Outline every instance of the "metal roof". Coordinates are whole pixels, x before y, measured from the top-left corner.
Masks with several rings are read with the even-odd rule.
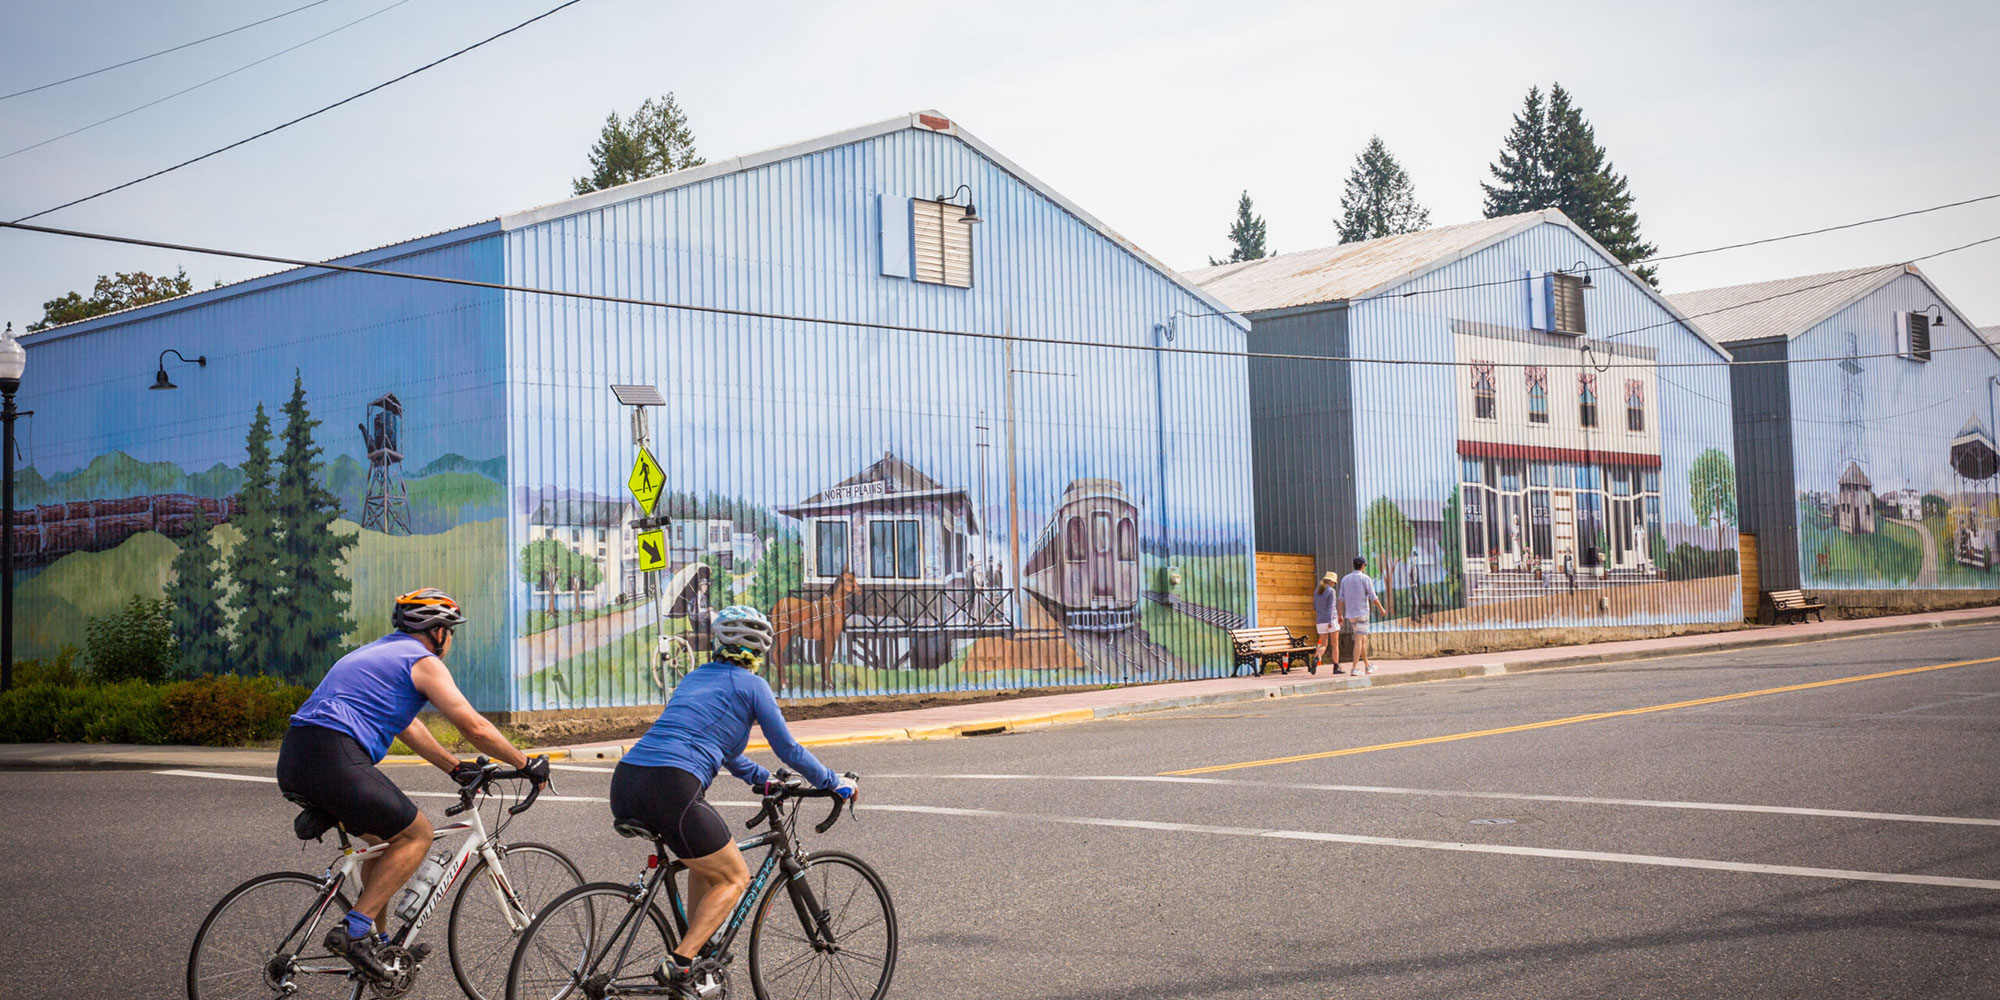
[[[1164,264],[936,110],[926,110],[897,116],[882,121],[759,152],[711,161],[701,166],[665,174],[485,220],[476,223],[335,258],[331,262],[368,267],[434,247],[571,216],[621,202],[908,129],[944,134],[960,141],[1167,279],[1200,299],[1225,320],[1247,330],[1249,322],[1233,314],[1232,310],[1181,272]],[[44,340],[122,322],[130,314],[149,310],[148,315],[209,302],[282,283],[316,277],[328,273],[312,267],[296,267],[175,298],[37,332]]]
[[[1667,295],[1667,299],[1718,341],[1726,343],[1775,337],[1794,338],[1815,327],[1849,305],[1906,273],[1921,274],[1913,265],[1891,264]]]
[[[1404,283],[1529,228],[1548,222],[1570,223],[1559,211],[1552,209],[1423,230],[1410,233],[1186,271],[1188,279],[1236,309],[1251,312],[1349,300]]]

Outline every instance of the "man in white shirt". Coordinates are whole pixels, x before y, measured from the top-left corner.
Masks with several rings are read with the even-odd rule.
[[[1353,559],[1353,570],[1341,579],[1338,590],[1342,629],[1352,636],[1353,650],[1349,674],[1358,676],[1373,670],[1367,654],[1369,608],[1371,604],[1386,615],[1386,609],[1378,597],[1372,581],[1365,573],[1366,560],[1358,556]]]

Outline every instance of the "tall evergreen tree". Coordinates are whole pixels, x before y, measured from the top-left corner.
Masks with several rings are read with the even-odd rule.
[[[173,634],[180,654],[172,672],[184,678],[224,672],[230,665],[230,651],[226,634],[227,618],[223,604],[224,590],[219,556],[207,518],[198,510],[172,564],[174,576],[166,591]]]
[[[1233,249],[1228,257],[1220,260],[1210,257],[1210,266],[1259,259],[1268,255],[1265,245],[1266,231],[1265,219],[1253,213],[1253,203],[1246,190],[1240,195],[1236,219],[1230,229],[1229,236]]]
[[[1367,146],[1357,157],[1341,200],[1342,216],[1337,222],[1342,244],[1421,230],[1429,225],[1428,211],[1415,200],[1413,185],[1406,172],[1386,148],[1379,136],[1371,136]]]
[[[323,486],[324,463],[319,458],[323,450],[313,442],[313,429],[320,424],[307,410],[301,375],[295,372],[294,392],[281,410],[285,414],[284,447],[278,461],[273,513],[280,538],[284,580],[278,647],[283,676],[293,681],[308,679],[328,667],[353,623],[348,619],[350,582],[339,574],[340,564],[357,539],[333,531],[333,524],[341,509],[338,498]]]
[[[1642,240],[1627,177],[1615,171],[1603,148],[1595,142],[1594,129],[1560,84],[1554,84],[1544,102],[1537,88],[1531,87],[1523,113],[1516,116],[1497,162],[1490,167],[1498,184],[1483,184],[1487,218],[1554,207],[1559,209],[1621,261],[1628,265],[1651,256],[1658,248]],[[1656,284],[1656,269],[1641,264],[1632,270],[1645,281]]]
[[[230,520],[242,534],[228,561],[228,574],[234,588],[230,603],[234,611],[232,657],[235,671],[252,675],[279,673],[277,635],[282,618],[284,581],[280,567],[280,546],[274,514],[275,499],[270,445],[273,438],[269,417],[260,401],[248,433],[242,483],[236,494],[237,509]]]
[[[615,110],[609,114],[588,156],[592,174],[573,180],[573,193],[579,195],[706,163],[696,151],[694,137],[685,115],[671,92],[657,99],[649,98],[632,115],[621,121]]]

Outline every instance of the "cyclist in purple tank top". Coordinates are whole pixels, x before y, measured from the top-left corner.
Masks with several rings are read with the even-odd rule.
[[[381,939],[376,930],[392,897],[419,867],[432,842],[432,826],[406,794],[376,767],[397,737],[426,760],[465,783],[479,771],[446,751],[415,716],[427,701],[455,725],[475,747],[547,783],[547,757],[529,758],[507,741],[462,695],[442,659],[453,646],[453,630],[465,621],[457,602],[442,591],[426,587],[398,597],[391,617],[394,631],[342,657],[292,717],[276,764],[279,789],[371,844],[390,843],[390,849],[363,864],[363,889],[344,922],[327,933],[326,947],[378,982],[390,977],[377,952]]]

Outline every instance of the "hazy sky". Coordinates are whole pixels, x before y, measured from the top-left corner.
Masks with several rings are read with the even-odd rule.
[[[668,90],[677,93],[707,157],[745,153],[928,107],[941,110],[1166,262],[1190,268],[1223,251],[1237,193],[1249,189],[1279,251],[1334,244],[1340,187],[1356,152],[1376,132],[1405,164],[1435,224],[1478,218],[1481,182],[1528,85],[1558,80],[1573,92],[1635,194],[1645,236],[1670,253],[1844,222],[2000,190],[2000,3],[1543,4],[1017,3],[983,5],[860,3],[703,4],[586,0],[524,31],[307,123],[157,180],[36,220],[47,224],[309,258],[329,258],[564,198],[604,115]],[[12,219],[180,161],[367,87],[555,5],[557,0],[407,0],[374,18],[244,72],[82,134],[0,160],[0,211]],[[282,12],[307,0],[210,0],[198,3],[1,0],[0,94],[49,81]],[[144,103],[394,4],[396,0],[332,0],[296,15],[124,69],[0,102],[0,155]],[[1684,290],[1901,260],[2000,233],[2000,201],[1893,223],[1664,265],[1664,286]],[[42,302],[113,270],[188,271],[200,287],[271,270],[261,265],[0,231],[0,316],[20,327],[40,317]],[[2000,324],[2000,242],[1922,264],[1975,323]]]

